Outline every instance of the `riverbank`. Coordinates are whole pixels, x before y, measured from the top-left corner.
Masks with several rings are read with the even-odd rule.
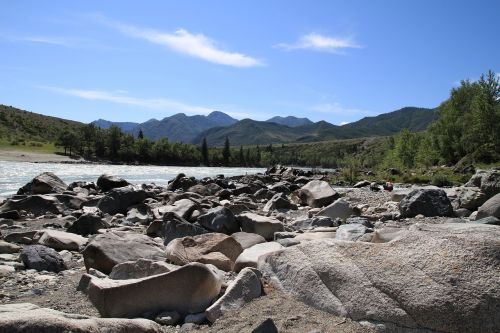
[[[62,155],[50,153],[38,153],[25,151],[15,150],[0,150],[0,161],[26,162],[47,163],[90,163],[82,158],[78,157],[78,158]]]

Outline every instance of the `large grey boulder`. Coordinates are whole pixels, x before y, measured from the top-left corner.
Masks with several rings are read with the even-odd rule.
[[[240,222],[242,231],[252,233],[259,234],[267,240],[274,240],[274,232],[284,231],[283,223],[275,218],[269,217],[264,216],[253,213],[244,213],[237,216],[238,221]]]
[[[198,217],[197,221],[201,225],[207,229],[213,232],[223,233],[227,234],[231,234],[240,230],[240,226],[231,210],[225,207],[219,206],[209,210],[204,214]]]
[[[165,262],[166,261],[155,261],[148,259],[139,259],[135,261],[129,261],[118,264],[114,266],[109,276],[112,279],[120,280],[133,279],[141,278],[164,273],[167,273],[178,268],[179,267]]]
[[[352,223],[354,224],[346,224],[339,226],[336,232],[336,237],[334,237],[338,240],[351,241],[355,241],[360,240],[361,237],[367,233],[368,228],[362,224],[356,223]]]
[[[349,242],[332,240],[313,241],[270,254],[260,263],[259,268],[277,288],[281,289],[310,305],[333,314],[344,316],[360,321],[380,322],[408,329],[425,329],[442,332],[497,332],[500,325],[500,285],[492,281],[500,281],[500,258],[497,253],[500,246],[500,229],[496,226],[467,223],[452,223],[431,225],[416,225],[408,231],[400,232],[388,243]]]
[[[191,200],[186,198],[185,199],[181,199],[176,201],[171,205],[162,206],[158,208],[158,212],[162,215],[171,212],[185,219],[189,219],[193,211],[197,208],[197,204]]]
[[[87,243],[88,239],[79,235],[72,233],[56,230],[47,229],[37,232],[33,238],[33,242],[42,245],[52,248],[59,251],[61,250],[78,251]]]
[[[230,310],[235,310],[241,308],[247,303],[260,296],[261,294],[261,284],[259,276],[251,268],[244,268],[230,284],[226,290],[223,296],[219,299],[205,311],[206,316],[209,321],[213,322],[220,317],[226,312]]]
[[[494,169],[488,170],[477,170],[475,174],[471,178],[468,183],[465,184],[465,186],[472,186],[479,187],[485,194],[487,199],[488,199],[500,192],[500,170]]]
[[[154,260],[165,260],[166,256],[163,245],[158,243],[149,237],[145,235],[122,231],[114,231],[98,235],[91,239],[89,243],[82,252],[86,269],[94,268],[106,274],[110,273],[115,265],[128,261],[131,261],[143,258]]]
[[[209,233],[191,237],[178,238],[171,241],[166,248],[167,258],[176,265],[184,265],[191,262],[201,262],[214,265],[218,268],[227,271],[232,270],[235,260],[243,250],[240,244],[233,238],[227,235],[218,233]]]
[[[263,212],[267,212],[275,210],[282,210],[297,209],[296,205],[291,203],[286,197],[283,193],[276,193],[266,204],[263,208]]]
[[[420,214],[428,217],[437,216],[453,216],[453,209],[450,201],[445,192],[441,189],[415,189],[408,194],[404,199],[400,201],[399,206],[400,212],[403,217],[413,217]]]
[[[93,317],[77,314],[69,314],[47,308],[42,308],[36,305],[28,303],[16,303],[14,304],[4,304],[0,305],[0,332],[17,333],[27,333],[31,332],[42,333],[64,333],[68,332],[91,333],[102,333],[106,332],[125,333],[164,333],[163,327],[150,320],[144,319],[102,318]]]
[[[109,228],[110,226],[105,220],[98,216],[94,214],[90,213],[85,213],[80,216],[71,226],[67,228],[68,232],[84,236],[86,236],[98,233],[99,230]]]
[[[280,243],[276,242],[268,242],[264,243],[260,243],[246,249],[240,254],[236,260],[234,270],[238,272],[246,267],[250,267],[257,268],[258,264],[260,258],[265,256],[273,252],[278,251],[284,248]]]
[[[343,199],[338,199],[326,207],[322,208],[316,215],[319,216],[325,216],[329,217],[333,220],[339,218],[344,220],[353,215],[356,215],[356,212],[351,208],[349,203]]]
[[[137,189],[130,185],[129,186],[121,187],[110,190],[103,198],[101,198],[97,204],[97,208],[99,208],[102,212],[107,213],[111,215],[118,213],[126,214],[128,207],[138,204],[144,201],[147,196],[145,191],[141,189]]]
[[[241,248],[246,249],[252,246],[257,244],[266,242],[265,238],[257,234],[244,232],[237,232],[230,235],[243,247]]]
[[[128,210],[127,214],[125,218],[125,221],[132,223],[139,223],[143,225],[146,225],[151,221],[152,217],[152,212],[149,206],[145,204],[139,204]]]
[[[479,207],[476,219],[481,219],[490,216],[496,217],[496,218],[500,219],[500,193],[499,193],[489,199],[480,207]]]
[[[194,236],[203,234],[208,232],[206,230],[197,224],[193,224],[180,217],[176,214],[172,212],[169,212],[164,215],[162,220],[156,220],[151,223],[147,229],[146,233],[150,236],[155,237],[160,237],[164,239],[164,244],[166,245],[170,243],[173,239],[180,238],[188,236]]]
[[[92,278],[87,289],[89,298],[100,313],[102,317],[135,317],[147,312],[158,312],[164,310],[175,311],[184,314],[204,312],[219,293],[221,288],[222,282],[219,276],[207,266],[199,263],[191,263],[171,272],[139,279],[125,280],[117,280]]]
[[[0,208],[0,212],[15,210],[20,211],[24,210],[28,213],[33,214],[36,216],[43,215],[48,212],[54,214],[61,214],[64,210],[63,205],[55,198],[51,196],[45,195],[31,195],[21,199],[8,199]]]
[[[476,187],[457,187],[450,190],[451,193],[448,193],[448,197],[452,200],[452,205],[455,209],[464,208],[473,211],[483,204],[487,199],[486,195],[480,188]]]
[[[295,197],[296,202],[303,205],[307,205],[313,208],[320,208],[328,205],[332,203],[335,199],[339,198],[339,194],[333,190],[329,183],[319,180],[312,180],[298,190],[294,192],[293,197]]]
[[[104,174],[97,179],[97,186],[104,192],[106,192],[112,189],[122,187],[129,185],[130,185],[130,183],[123,179],[112,175]]]
[[[298,230],[308,229],[318,227],[329,227],[338,226],[338,222],[333,220],[329,217],[325,216],[314,216],[314,217],[306,219],[300,219],[293,222],[291,226],[293,229]]]
[[[44,172],[36,177],[28,183],[18,190],[17,194],[25,194],[29,195],[36,194],[61,193],[67,189],[67,185],[61,179],[51,172]]]
[[[66,266],[63,259],[59,253],[53,249],[42,245],[30,245],[24,247],[20,254],[20,258],[24,264],[26,268],[30,269],[34,269],[38,271],[48,271],[57,273],[66,269]]]

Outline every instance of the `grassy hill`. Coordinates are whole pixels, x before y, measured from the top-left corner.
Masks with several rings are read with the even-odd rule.
[[[84,123],[39,114],[19,109],[5,105],[0,105],[0,146],[4,149],[18,149],[42,152],[52,152],[56,150],[53,144],[59,134],[66,130],[76,131],[85,124]]]

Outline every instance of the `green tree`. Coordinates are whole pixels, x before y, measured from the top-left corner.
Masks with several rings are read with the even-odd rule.
[[[140,129],[137,137],[139,139],[144,139],[144,135],[142,129]]]
[[[69,154],[71,157],[73,148],[77,147],[78,143],[77,136],[74,132],[66,130],[65,129],[58,137],[56,141],[56,146],[65,148],[64,149],[64,154],[67,154],[67,150],[69,150]]]
[[[108,144],[110,155],[112,158],[116,158],[118,155],[118,151],[120,150],[122,133],[119,127],[112,125],[108,130]]]
[[[226,137],[222,154],[223,158],[223,162],[225,166],[229,165],[231,155],[230,148],[230,144],[229,139],[230,138]]]
[[[245,160],[243,148],[243,146],[240,146],[239,155],[239,162],[240,166],[244,166],[246,165]]]
[[[209,166],[209,158],[208,147],[207,143],[206,138],[203,138],[203,140],[201,148],[202,159],[203,163],[205,166]]]

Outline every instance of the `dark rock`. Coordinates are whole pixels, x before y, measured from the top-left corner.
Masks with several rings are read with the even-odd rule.
[[[56,198],[46,195],[31,195],[21,199],[10,199],[5,202],[0,208],[0,212],[4,212],[14,210],[22,211],[23,209],[27,213],[33,214],[37,216],[46,214],[47,212],[55,214],[60,214],[64,211],[63,206]]]
[[[290,202],[286,197],[284,197],[283,193],[276,193],[266,204],[263,209],[264,212],[268,212],[274,210],[286,209],[284,210],[292,209],[297,209],[297,207],[291,203]]]
[[[17,220],[21,218],[19,211],[15,210],[12,210],[8,211],[0,212],[0,218],[15,220]]]
[[[309,229],[307,228],[318,227],[329,227],[338,226],[338,222],[337,222],[326,216],[316,216],[311,218],[302,220],[297,220],[290,226],[296,230]]]
[[[115,176],[104,174],[97,179],[97,186],[104,192],[106,192],[112,189],[117,188],[123,187],[129,185],[130,185],[130,183],[123,179]]]
[[[67,186],[61,179],[54,174],[50,172],[45,172],[33,178],[34,179],[18,190],[17,194],[28,194],[26,195],[35,194],[61,193],[66,190]]]
[[[278,330],[274,322],[271,318],[268,318],[252,330],[252,333],[278,333]]]
[[[355,223],[363,225],[366,227],[371,228],[373,228],[373,224],[365,217],[350,217],[346,219],[346,224],[355,224]]]
[[[110,227],[110,225],[100,217],[96,215],[87,213],[80,216],[66,231],[84,236],[90,235],[98,233],[98,229],[105,229]]]
[[[65,194],[58,194],[54,196],[60,202],[68,209],[75,210],[80,209],[83,203],[84,203],[88,200],[85,198],[80,196]]]
[[[111,215],[118,213],[126,214],[128,207],[138,204],[144,201],[147,196],[145,190],[138,190],[131,185],[123,187],[117,188],[111,190],[102,198],[98,202],[97,206],[102,212],[107,213]]]
[[[204,214],[198,217],[198,223],[210,231],[222,233],[229,234],[240,231],[240,226],[231,210],[225,207],[220,206],[211,209]]]
[[[453,216],[453,209],[450,201],[444,191],[440,189],[416,189],[411,192],[403,199],[399,202],[399,207],[402,217],[413,217],[420,214],[428,217],[437,216]]]
[[[26,268],[30,269],[34,269],[38,271],[48,271],[57,273],[66,269],[66,266],[63,259],[59,253],[53,249],[42,245],[28,245],[30,246],[25,246],[21,252],[20,257]]]
[[[164,215],[162,220],[156,220],[151,223],[146,232],[148,236],[156,237],[160,237],[164,239],[164,244],[166,245],[174,239],[189,236],[201,235],[202,234],[207,233],[207,231],[199,225],[190,223],[184,219],[172,212],[168,212]]]

